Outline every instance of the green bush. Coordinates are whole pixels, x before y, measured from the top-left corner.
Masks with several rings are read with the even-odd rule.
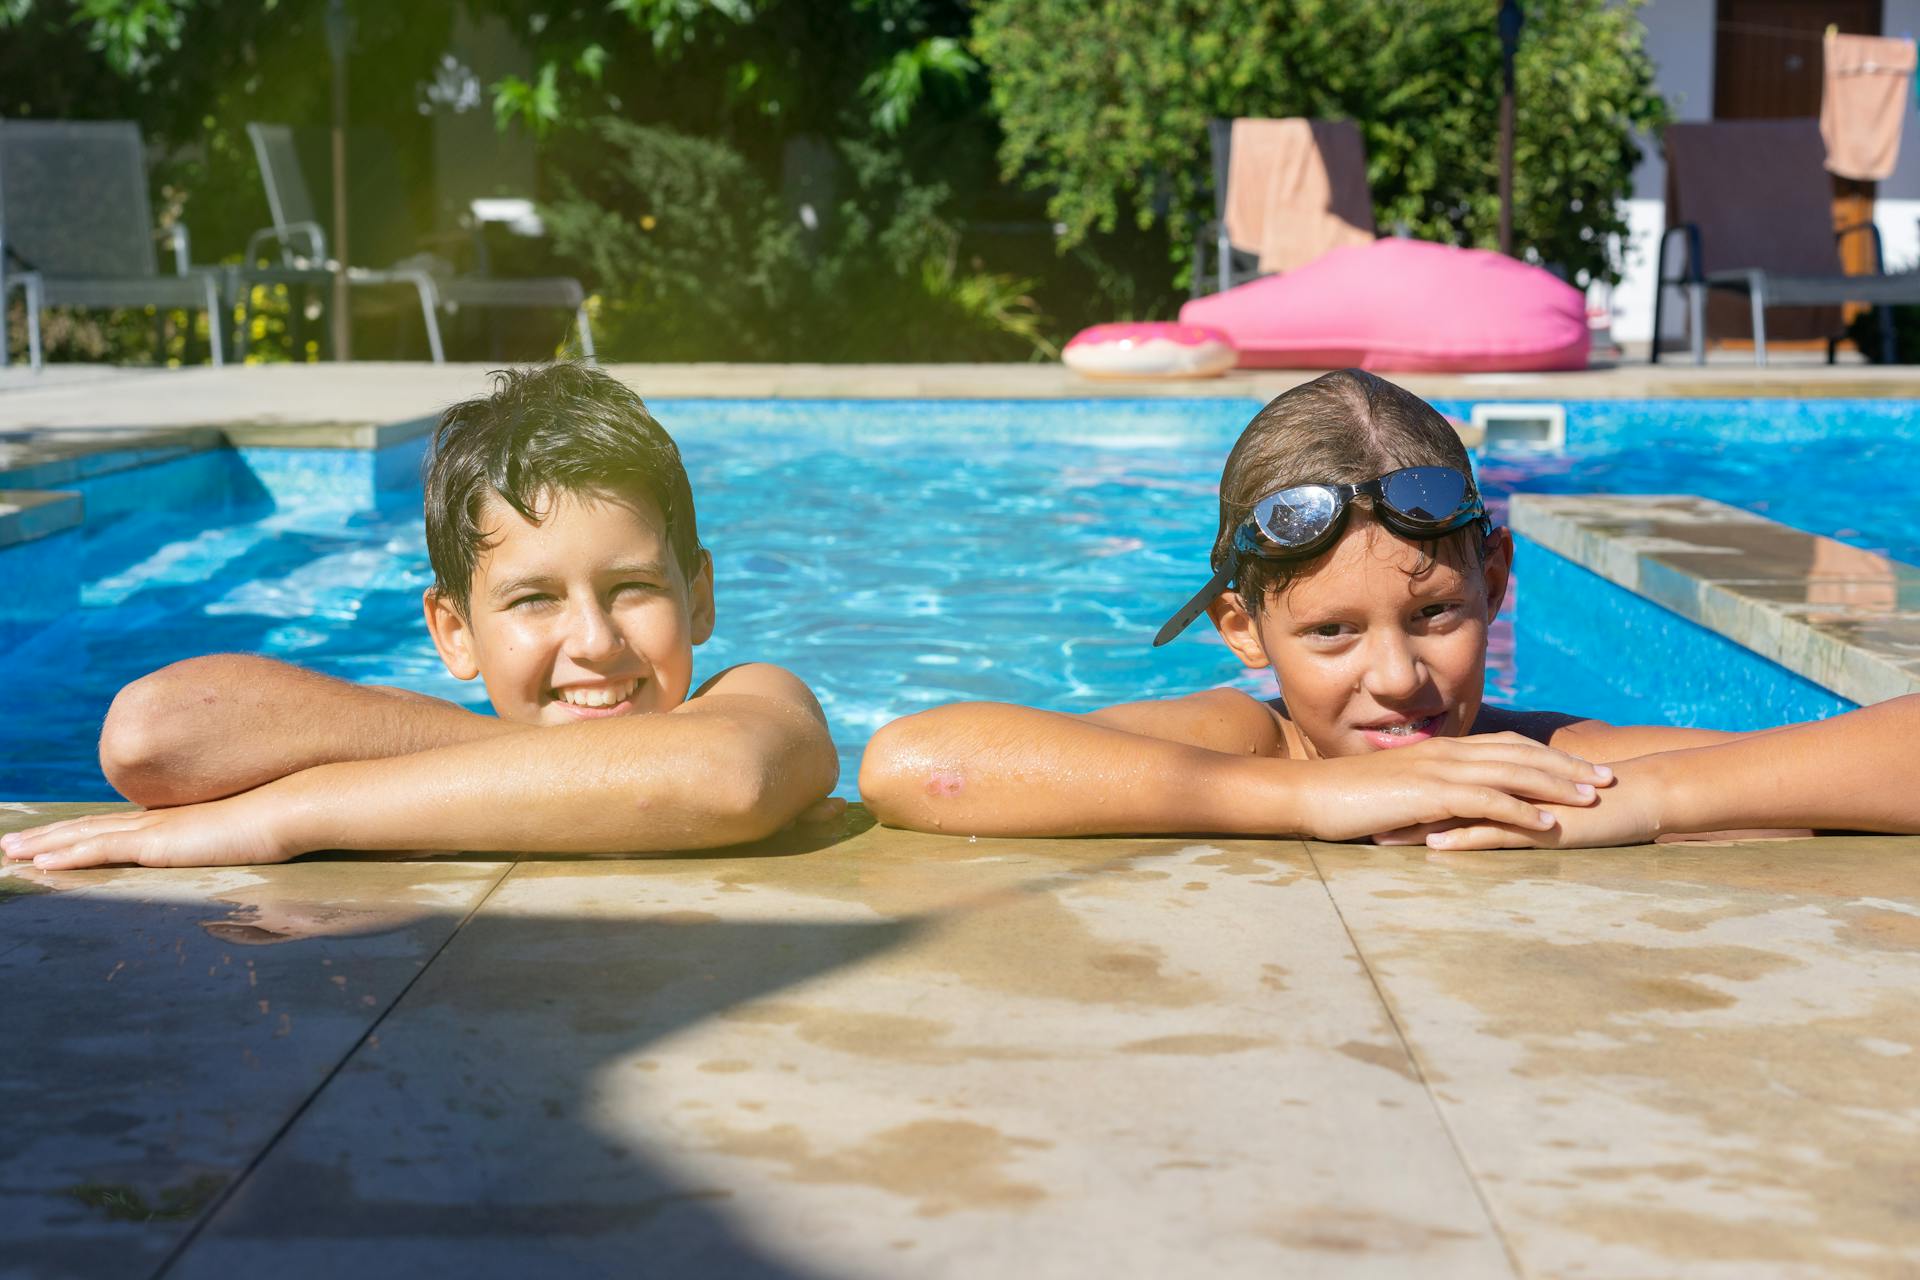
[[[800,288],[798,226],[784,226],[776,200],[738,154],[721,144],[615,118],[601,118],[560,144],[552,170],[558,196],[543,213],[558,253],[576,264],[602,295],[601,340],[608,353],[624,359],[771,359],[783,344],[777,321]]]
[[[1005,141],[1001,153],[1006,175],[1050,192],[1049,207],[1071,243],[1127,221],[1165,228],[1176,262],[1190,254],[1194,227],[1214,210],[1206,128],[1209,117],[1298,116],[1354,119],[1365,134],[1377,224],[1436,241],[1491,247],[1498,241],[1497,150],[1501,65],[1491,0],[980,0],[973,47],[987,67]],[[1518,58],[1514,247],[1580,281],[1619,278],[1608,241],[1626,230],[1619,208],[1640,155],[1633,131],[1657,129],[1668,113],[1653,87],[1636,0],[1530,0]]]
[[[950,195],[942,185],[915,183],[893,151],[847,141],[837,147],[846,195],[824,215],[814,241],[739,154],[721,142],[603,117],[562,142],[554,153],[556,198],[544,211],[556,249],[582,272],[602,299],[595,331],[608,358],[660,360],[1013,360],[1052,352],[1029,297],[1030,282],[959,264],[959,233],[941,215]]]

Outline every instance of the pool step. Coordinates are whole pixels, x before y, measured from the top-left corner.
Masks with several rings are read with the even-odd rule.
[[[0,549],[45,537],[80,525],[84,518],[84,504],[80,494],[66,491],[35,491],[0,488]]]
[[[0,489],[46,490],[107,474],[167,461],[227,446],[221,431],[202,428],[134,429],[0,430]]]
[[[1508,513],[1513,531],[1606,579],[1736,643],[1855,703],[1866,704],[1920,691],[1920,568],[1831,538],[1817,536],[1716,501],[1688,495],[1656,496],[1515,494]]]

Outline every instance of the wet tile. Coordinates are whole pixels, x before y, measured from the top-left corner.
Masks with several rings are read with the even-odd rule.
[[[1300,845],[1290,842],[964,840],[870,830],[809,854],[522,863],[196,1240],[173,1274],[210,1277],[257,1265],[327,1275],[368,1260],[398,1272],[431,1260],[482,1276],[651,1268],[686,1275],[1508,1275],[1503,1251]]]
[[[1561,1276],[1893,1276],[1920,1269],[1913,1189],[1920,1179],[1920,876],[1920,838],[1861,837],[1551,853],[1451,854],[1313,845],[1327,884],[1405,1034],[1459,1145],[1525,1273]]]
[[[253,1159],[420,971],[506,867],[500,863],[311,861],[264,868],[197,870],[126,869],[52,874],[0,869],[0,983],[5,1049],[0,1078],[0,1273],[41,1275],[147,1275]],[[110,806],[0,805],[0,831]]]

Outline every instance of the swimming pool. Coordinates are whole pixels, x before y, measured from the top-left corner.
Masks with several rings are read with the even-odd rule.
[[[1245,673],[1204,625],[1157,653],[1147,646],[1160,623],[1205,577],[1219,465],[1257,403],[1238,399],[1033,402],[824,402],[660,401],[653,407],[683,446],[718,575],[719,628],[696,658],[700,675],[741,660],[768,660],[795,668],[820,693],[844,759],[841,793],[851,795],[859,751],[872,730],[895,716],[954,699],[1004,699],[1071,711],[1225,683],[1267,692],[1265,673]],[[259,650],[345,677],[404,686],[482,706],[480,690],[444,675],[419,622],[419,594],[431,580],[422,542],[417,443],[377,453],[263,449],[215,452],[84,481],[89,517],[84,528],[0,552],[0,800],[107,798],[93,743],[114,690],[154,666],[209,650]],[[1513,491],[1697,492],[1905,559],[1920,562],[1920,480],[1907,465],[1920,438],[1920,412],[1900,401],[1569,402],[1566,454],[1476,459],[1496,510]],[[1840,700],[1554,558],[1529,548],[1519,562],[1520,591],[1494,633],[1490,698],[1623,720],[1664,719],[1736,728],[1843,708]]]

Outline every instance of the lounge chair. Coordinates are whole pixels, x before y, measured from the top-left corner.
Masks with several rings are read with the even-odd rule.
[[[1374,230],[1364,144],[1357,126],[1350,121],[1230,119],[1209,119],[1216,210],[1214,219],[1203,224],[1197,239],[1191,278],[1191,296],[1198,298],[1212,282],[1222,292],[1259,276],[1297,267],[1335,247],[1371,241]],[[1257,150],[1234,151],[1237,126]]]
[[[1766,311],[1772,307],[1832,308],[1849,303],[1881,306],[1882,358],[1893,361],[1893,327],[1884,307],[1920,302],[1920,270],[1886,274],[1878,231],[1870,223],[1834,229],[1824,146],[1816,119],[1742,120],[1672,124],[1666,131],[1670,221],[1659,245],[1651,363],[1659,361],[1664,302],[1670,288],[1680,287],[1687,299],[1692,362],[1704,364],[1708,293],[1714,290],[1744,295],[1750,304],[1756,365],[1767,363]],[[1876,268],[1872,274],[1845,275],[1838,246],[1847,235],[1869,234]],[[1679,241],[1685,261],[1670,274],[1669,245]],[[1827,358],[1832,363],[1839,337],[1829,336]]]
[[[7,121],[0,121],[0,304],[17,289],[25,292],[30,362],[36,371],[43,366],[39,313],[50,305],[89,308],[141,306],[208,312],[211,363],[224,364],[226,324],[222,302],[222,275],[218,270],[192,267],[187,227],[178,223],[166,230],[174,251],[175,275],[159,273],[144,148],[138,127],[130,122]],[[7,364],[7,343],[0,339],[0,366]]]
[[[337,266],[327,255],[326,234],[317,217],[300,167],[292,128],[255,122],[248,126],[274,224],[255,233],[248,244],[240,278],[247,301],[243,336],[250,327],[253,284],[315,285],[331,281]],[[582,354],[591,363],[596,357],[583,286],[572,277],[494,278],[483,273],[459,275],[431,255],[422,255],[380,270],[349,266],[346,273],[349,286],[404,286],[416,291],[433,362],[446,361],[438,313],[463,308],[557,308],[571,312],[578,324]],[[277,255],[267,252],[277,244]]]

